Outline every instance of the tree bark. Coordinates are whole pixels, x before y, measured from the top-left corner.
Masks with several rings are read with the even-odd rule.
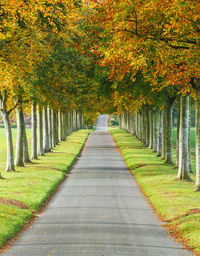
[[[52,110],[48,107],[47,111],[48,121],[48,130],[49,144],[49,149],[51,150],[53,148],[52,141]]]
[[[150,137],[149,148],[153,149],[153,110],[151,110],[150,113]]]
[[[40,156],[44,155],[43,142],[43,128],[42,113],[42,108],[39,104],[37,107],[37,123],[38,139],[38,155]]]
[[[200,89],[200,80],[199,80],[197,85],[198,85],[196,96],[196,111],[195,115],[196,115],[195,125],[196,143],[196,176],[195,187],[195,191],[200,191]]]
[[[183,180],[187,179],[190,180],[189,171],[189,161],[188,142],[188,135],[189,115],[189,97],[188,95],[186,96],[181,96],[180,103],[180,120],[179,139],[179,167],[178,172],[177,179],[181,179]]]
[[[48,120],[47,107],[44,107],[43,110],[43,146],[45,154],[47,152],[49,152],[49,135],[48,131],[49,129],[48,124]]]
[[[28,142],[27,138],[25,125],[24,124],[24,129],[23,144],[23,148],[24,146],[23,151],[23,161],[26,163],[31,163],[30,157],[29,155]]]
[[[37,117],[36,104],[34,101],[32,104],[32,153],[31,158],[34,159],[38,159],[37,152]]]
[[[179,138],[180,122],[180,96],[178,97],[177,112],[177,129],[176,144],[176,167],[179,167]]]
[[[163,112],[161,109],[158,114],[159,114],[158,119],[158,134],[157,149],[157,156],[161,156],[162,154],[162,139],[163,131],[162,127],[163,119],[162,121],[163,117]]]
[[[55,147],[56,145],[56,114],[54,110],[52,110],[52,147]]]
[[[23,121],[24,115],[23,117],[23,112],[21,104],[17,107],[16,108],[17,126],[17,133],[16,146],[15,163],[16,166],[24,166],[23,156],[24,142],[24,130]]]
[[[13,147],[12,132],[10,123],[9,118],[9,114],[6,110],[4,111],[1,110],[2,118],[3,116],[4,125],[6,133],[7,145],[7,163],[5,171],[15,171],[14,164],[14,152]]]
[[[157,152],[157,144],[158,138],[157,140],[158,134],[158,110],[156,109],[153,113],[153,152]]]
[[[136,124],[137,122],[136,131],[136,138],[140,139],[139,138],[139,113],[137,110],[136,115]]]
[[[137,124],[136,111],[134,111],[133,120],[133,128],[134,126],[133,131],[133,135],[136,136]]]
[[[190,130],[191,126],[191,108],[190,99],[190,95],[189,97],[189,117],[188,132],[188,146],[189,162],[189,172],[192,173],[193,173],[192,163],[191,158],[191,128]]]
[[[172,110],[174,99],[168,99],[166,106],[166,137],[165,135],[166,143],[166,149],[165,154],[166,152],[165,159],[165,163],[169,164],[173,164],[172,153]]]
[[[142,141],[145,146],[146,143],[146,109],[147,108],[143,107],[142,112]]]
[[[62,115],[61,111],[58,111],[58,139],[60,143],[62,140],[62,127],[63,129],[62,124],[62,119],[61,115]]]
[[[139,110],[139,138],[141,141],[142,137],[142,117],[141,110]]]
[[[150,129],[149,116],[149,111],[150,113],[149,108],[148,105],[145,113],[147,115],[145,116],[146,122],[146,127],[145,132],[146,134],[145,139],[146,137],[145,146],[148,147],[149,147],[150,143],[150,132],[149,134]]]
[[[26,128],[25,124],[24,115],[22,119],[23,131],[23,162],[27,163],[31,163],[31,161],[29,155],[28,142],[26,132]]]
[[[163,130],[162,135],[162,150],[161,159],[164,160],[165,160],[166,152],[166,139],[167,135],[165,134],[167,134],[166,127],[166,107],[163,111],[162,124],[162,132]]]

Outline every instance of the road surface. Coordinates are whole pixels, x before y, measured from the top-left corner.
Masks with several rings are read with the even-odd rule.
[[[29,229],[23,233],[13,247],[3,254],[5,256],[56,256],[166,256],[190,256],[192,254],[186,250],[182,250],[180,245],[170,238],[160,224],[127,168],[111,136],[107,130],[107,126],[108,116],[100,116],[98,120],[97,130],[90,135],[83,152],[68,177],[46,209]]]

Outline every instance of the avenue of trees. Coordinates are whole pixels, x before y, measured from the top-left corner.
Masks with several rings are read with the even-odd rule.
[[[74,19],[79,11],[79,6],[73,1],[31,1],[17,0],[12,1],[2,0],[0,6],[0,112],[3,119],[7,141],[7,162],[6,171],[15,171],[15,166],[24,166],[24,162],[30,162],[46,152],[50,151],[59,141],[65,140],[67,135],[77,129],[83,128],[85,118],[85,125],[89,124],[95,115],[89,113],[92,111],[86,93],[94,92],[94,88],[89,85],[93,82],[87,75],[93,67],[88,57],[80,53],[77,40],[81,40],[82,35],[76,29],[78,20]],[[32,149],[31,156],[29,156],[24,117],[27,114],[32,117]],[[14,155],[12,133],[10,118],[12,117],[16,118],[17,124],[17,135],[15,159]],[[93,97],[95,102],[95,93]]]
[[[2,0],[0,6],[0,109],[7,133],[8,149],[8,161],[7,170],[14,170],[12,138],[9,120],[9,116],[16,110],[18,129],[18,147],[16,157],[16,165],[22,165],[22,151],[26,152],[26,139],[23,121],[23,113],[32,111],[33,130],[32,158],[44,153],[73,130],[71,123],[78,123],[78,127],[83,126],[83,115],[85,122],[95,120],[96,112],[109,113],[118,112],[120,119],[120,127],[129,131],[141,139],[146,146],[151,148],[169,164],[173,164],[172,155],[172,109],[175,103],[178,112],[177,131],[177,154],[176,165],[178,169],[177,179],[190,180],[191,165],[190,148],[190,102],[195,100],[196,110],[196,174],[195,191],[200,190],[200,52],[199,44],[200,20],[200,6],[198,0],[144,0],[98,0],[77,1],[73,0],[48,0],[42,1],[12,0],[9,4],[7,0]],[[38,140],[36,146],[36,136]]]
[[[200,69],[199,65],[200,59],[199,35],[200,29],[200,6],[199,1],[179,0],[147,0],[143,1],[137,0],[119,0],[117,1],[95,1],[94,7],[86,10],[86,25],[91,43],[91,49],[98,57],[98,65],[106,69],[111,89],[107,96],[116,108],[120,118],[120,127],[136,135],[146,146],[151,148],[169,164],[173,164],[172,155],[172,109],[175,103],[178,113],[177,128],[176,165],[178,169],[177,179],[190,180],[190,172],[192,172],[190,150],[190,101],[195,101],[196,109],[196,174],[195,191],[200,190]]]

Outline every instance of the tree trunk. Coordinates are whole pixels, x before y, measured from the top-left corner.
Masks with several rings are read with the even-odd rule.
[[[153,152],[157,152],[157,144],[158,138],[157,140],[158,134],[158,110],[156,109],[153,113]]]
[[[62,131],[62,141],[66,141],[66,135],[67,137],[66,130],[66,125],[67,127],[66,122],[66,112],[62,112],[62,128],[63,126]],[[80,113],[78,117],[79,117],[79,130],[80,128]]]
[[[169,164],[173,164],[172,153],[172,110],[174,99],[171,99],[167,101],[166,110],[166,142],[166,148],[165,163]]]
[[[55,147],[56,145],[56,114],[54,110],[52,110],[52,147]]]
[[[7,163],[5,171],[15,171],[14,164],[14,152],[13,147],[12,132],[10,123],[9,118],[9,113],[6,111],[1,110],[2,118],[3,116],[4,125],[6,133],[7,145]]]
[[[44,155],[43,142],[43,129],[42,114],[42,108],[39,104],[37,107],[38,107],[37,112],[37,123],[38,139],[38,155],[40,156]]]
[[[161,159],[164,160],[165,160],[166,152],[166,135],[167,137],[166,132],[167,134],[166,127],[166,107],[163,111],[162,124],[162,132],[163,130],[162,135],[162,150]]]
[[[150,137],[149,148],[153,149],[153,110],[151,110],[150,113]]]
[[[162,154],[162,139],[163,131],[162,127],[163,119],[162,121],[163,115],[163,111],[161,110],[159,111],[158,122],[158,134],[157,149],[157,156],[161,156]]]
[[[142,119],[141,110],[139,110],[139,138],[141,141],[142,137]]]
[[[189,179],[190,181],[189,170],[189,163],[188,144],[188,135],[189,115],[189,96],[181,96],[180,105],[180,121],[179,140],[179,166],[177,178],[182,180]]]
[[[136,112],[137,111],[134,111],[133,120],[133,135],[136,136],[137,125]]]
[[[31,158],[34,159],[38,159],[37,154],[37,117],[36,108],[36,104],[34,101],[32,104],[32,153]]]
[[[195,112],[196,117],[195,124],[196,142],[196,176],[195,187],[195,191],[200,191],[200,91],[198,90],[199,88],[197,88],[198,92],[197,90],[196,105],[196,114]],[[200,79],[199,81],[199,86],[200,88]]]
[[[189,162],[189,172],[192,173],[193,173],[192,163],[191,158],[191,128],[190,130],[191,126],[191,108],[190,99],[190,95],[189,97],[189,117],[188,132],[188,146]]]
[[[43,110],[43,134],[44,132],[43,139],[43,146],[45,154],[47,152],[49,152],[49,135],[48,131],[49,129],[48,124],[48,120],[47,107],[44,107]]]
[[[58,111],[58,139],[60,143],[62,140],[62,128],[63,130],[62,123],[62,115],[61,111]]]
[[[20,105],[16,108],[17,126],[17,133],[16,146],[15,163],[16,166],[24,166],[23,156],[24,142],[24,130],[23,121],[22,119],[24,118],[23,113],[22,106]]]
[[[56,127],[55,131],[56,139],[56,145],[60,144],[59,143],[58,130],[58,111],[56,111],[56,117],[55,115],[56,119],[56,123],[55,121]]]
[[[25,122],[24,124],[24,129],[23,144],[23,148],[24,146],[23,151],[23,159],[25,163],[31,163],[31,161],[29,155],[28,142],[26,133]]]
[[[52,110],[48,107],[47,113],[48,117],[48,130],[49,144],[49,149],[51,150],[53,148],[52,141]]]
[[[176,144],[176,167],[179,167],[179,138],[180,122],[180,96],[178,97],[177,112],[177,129]]]
[[[142,141],[145,146],[146,143],[146,109],[147,108],[143,107],[142,112]]]
[[[145,112],[146,126],[145,132],[146,134],[145,139],[146,137],[145,146],[148,147],[149,147],[150,143],[150,132],[149,134],[150,129],[149,116],[150,110],[149,112],[149,108],[147,105],[147,108]]]
[[[23,131],[23,162],[27,163],[31,163],[31,161],[29,155],[28,142],[26,132],[26,128],[25,126],[24,115],[22,119]]]

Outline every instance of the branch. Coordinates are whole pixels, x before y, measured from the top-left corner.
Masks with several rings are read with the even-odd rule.
[[[8,111],[9,115],[21,102],[19,99],[16,104],[15,104],[13,108],[12,108]]]

